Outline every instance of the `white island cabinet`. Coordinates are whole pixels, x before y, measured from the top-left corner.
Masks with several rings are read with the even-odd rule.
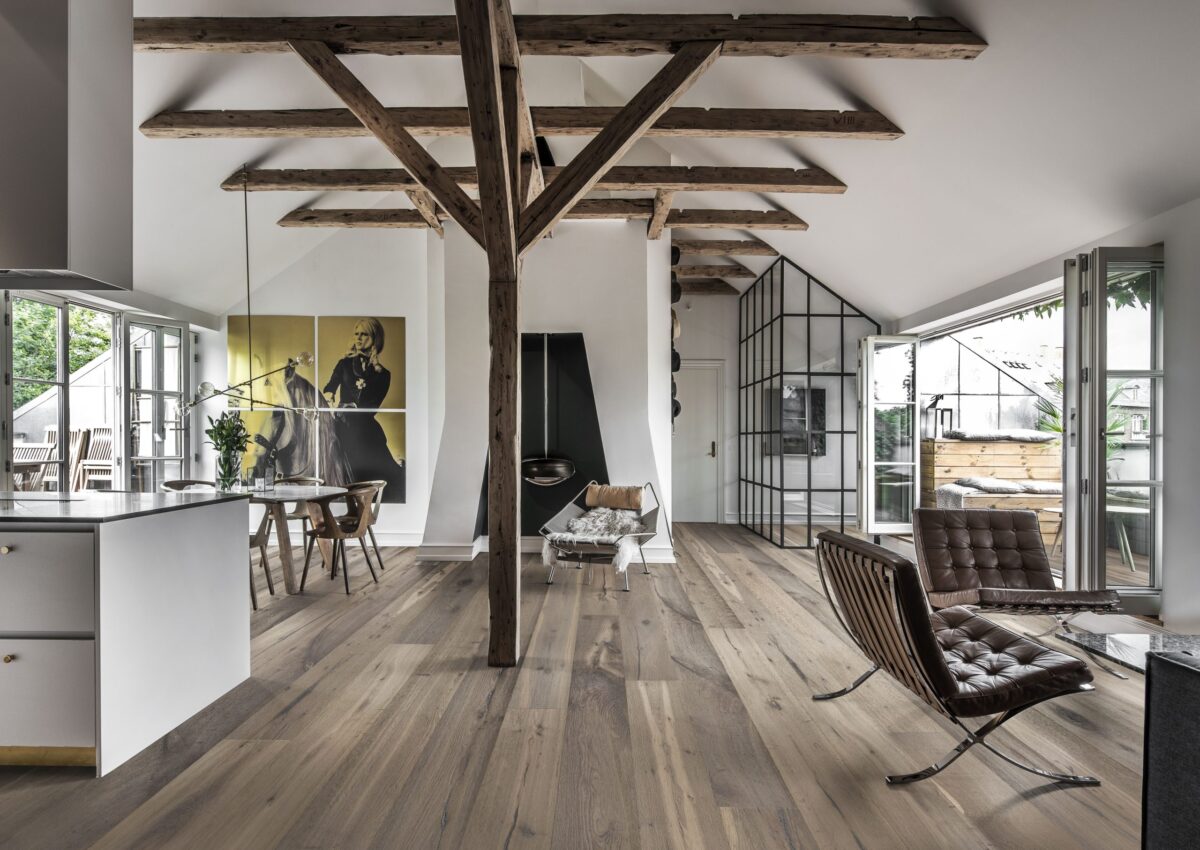
[[[91,493],[82,494],[0,493],[0,764],[95,765],[97,775],[107,774],[250,676],[250,610],[247,570],[247,507],[244,495],[191,492],[176,494]]]

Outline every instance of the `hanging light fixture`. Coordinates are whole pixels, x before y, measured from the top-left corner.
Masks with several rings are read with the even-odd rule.
[[[572,461],[564,458],[550,456],[548,445],[549,396],[548,389],[548,344],[549,334],[543,334],[543,454],[538,457],[526,458],[522,463],[522,475],[525,481],[538,486],[547,487],[554,486],[570,479],[575,475],[576,469]]]
[[[314,358],[311,352],[303,351],[289,357],[284,365],[258,375],[253,375],[253,346],[248,208],[248,165],[243,163],[244,268],[245,272],[248,359],[251,375],[247,380],[219,389],[212,382],[204,381],[197,386],[194,399],[185,405],[180,412],[180,416],[186,416],[202,402],[221,396],[229,398],[240,404],[253,408],[257,406],[302,413],[307,416],[316,416],[316,409],[269,402],[254,398],[253,383],[289,369],[313,366]]]

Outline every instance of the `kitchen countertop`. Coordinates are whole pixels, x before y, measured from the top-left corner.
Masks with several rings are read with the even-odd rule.
[[[189,491],[174,493],[143,493],[112,491],[94,491],[67,493],[0,491],[0,523],[100,523],[185,509],[194,506],[246,499],[251,495],[247,492]]]

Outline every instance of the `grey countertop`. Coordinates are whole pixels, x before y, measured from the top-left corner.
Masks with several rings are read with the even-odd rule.
[[[200,505],[247,499],[251,494],[214,491],[190,491],[175,493],[147,493],[92,491],[72,493],[28,492],[0,491],[0,523],[99,523],[178,510]]]

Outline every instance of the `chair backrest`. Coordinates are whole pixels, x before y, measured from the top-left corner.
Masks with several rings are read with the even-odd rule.
[[[323,486],[324,480],[317,477],[296,475],[277,478],[276,483],[309,486]]]
[[[113,449],[112,445],[113,435],[112,428],[107,426],[92,428],[87,451],[87,460],[113,460]]]
[[[1049,590],[1056,589],[1036,514],[1028,510],[969,509],[965,510],[919,508],[914,511],[914,541],[923,583],[930,594],[948,594],[977,592],[979,588]],[[978,600],[949,597],[950,604],[962,604]],[[942,607],[935,595],[934,603]]]
[[[362,537],[373,522],[371,508],[372,502],[379,488],[376,484],[349,485],[345,494],[336,494],[304,500],[317,536],[328,539],[355,538]],[[344,499],[350,509],[347,514],[340,517],[333,512],[332,503]],[[344,522],[348,520],[358,519],[355,523]]]
[[[866,541],[836,532],[826,531],[818,535],[818,556],[822,581],[835,613],[848,633],[864,654],[939,712],[949,716],[942,699],[957,693],[957,684],[943,655],[930,621],[929,608],[916,567],[909,559]]]
[[[346,485],[348,489],[352,489],[367,486],[373,486],[377,488],[371,506],[371,524],[377,523],[385,487],[387,486],[387,480],[368,480],[356,482]],[[351,510],[353,510],[353,504],[351,504]]]
[[[181,479],[179,480],[168,480],[161,483],[160,490],[164,492],[177,492],[186,491],[191,489],[200,490],[216,490],[215,482],[209,481]]]

